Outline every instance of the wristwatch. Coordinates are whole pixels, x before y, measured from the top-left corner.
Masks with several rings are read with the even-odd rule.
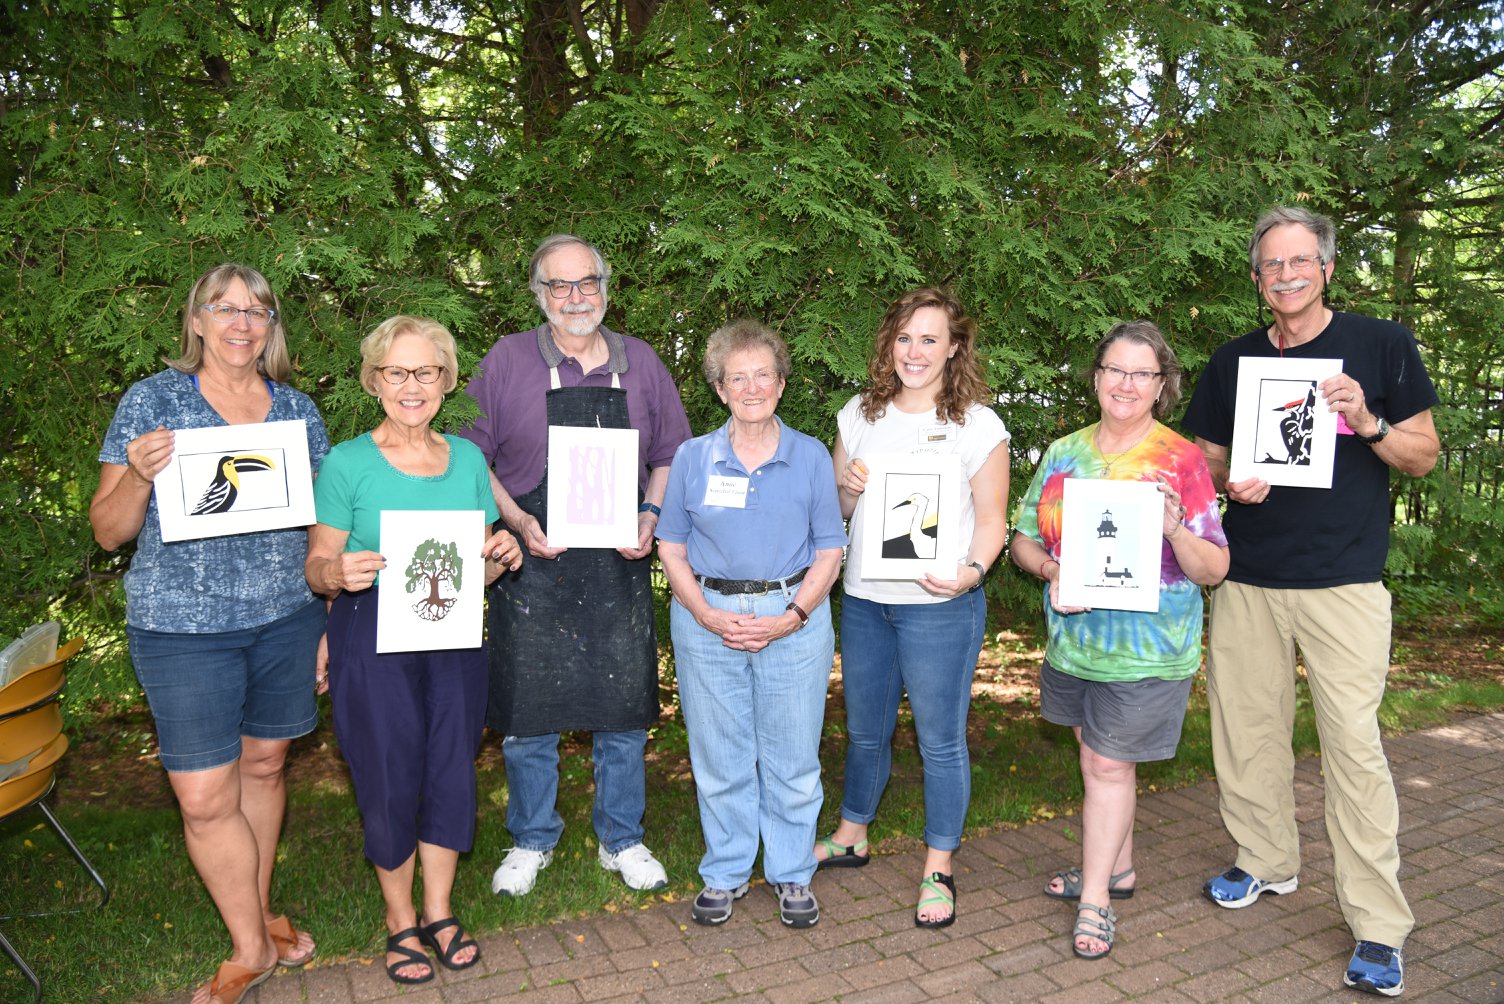
[[[977,585],[972,587],[973,590],[980,587],[986,575],[986,568],[975,560],[967,559],[964,564],[977,570],[979,574],[979,579]]]
[[[1369,445],[1373,445],[1378,443],[1384,439],[1389,433],[1391,429],[1390,425],[1384,418],[1380,417],[1377,421],[1377,431],[1371,436],[1357,436],[1358,440],[1363,443]]]

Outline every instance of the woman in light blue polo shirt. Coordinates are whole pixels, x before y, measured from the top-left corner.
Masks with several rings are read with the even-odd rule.
[[[761,840],[765,876],[778,898],[781,921],[791,927],[812,927],[820,914],[809,884],[817,864],[812,850],[822,798],[818,749],[835,644],[827,599],[846,542],[829,453],[819,441],[785,426],[775,415],[791,366],[784,340],[760,323],[741,319],[716,330],[707,344],[704,373],[732,414],[725,426],[682,444],[674,459],[657,534],[661,560],[672,589],[671,629],[706,851],[699,868],[706,886],[693,901],[692,919],[713,926],[731,918],[734,900],[745,894]]]

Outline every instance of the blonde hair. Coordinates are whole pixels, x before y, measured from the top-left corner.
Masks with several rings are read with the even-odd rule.
[[[380,370],[394,340],[401,335],[410,334],[420,335],[432,342],[444,373],[442,388],[445,395],[457,386],[457,359],[456,346],[453,336],[443,325],[432,319],[408,315],[396,315],[384,321],[364,337],[360,345],[361,359],[361,384],[366,391],[374,396],[379,396]]]
[[[234,280],[240,279],[253,300],[272,309],[275,313],[267,329],[267,337],[256,363],[258,373],[276,382],[286,382],[292,374],[291,360],[287,349],[282,311],[279,300],[266,278],[257,270],[235,263],[224,263],[208,271],[193,286],[185,304],[182,320],[182,335],[179,357],[165,359],[167,365],[183,373],[197,374],[203,367],[203,340],[192,324],[203,306],[218,301]]]

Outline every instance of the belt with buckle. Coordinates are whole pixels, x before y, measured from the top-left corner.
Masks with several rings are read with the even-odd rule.
[[[780,580],[724,579],[696,575],[696,579],[703,587],[725,595],[760,594],[771,593],[799,583],[810,569],[806,568]]]

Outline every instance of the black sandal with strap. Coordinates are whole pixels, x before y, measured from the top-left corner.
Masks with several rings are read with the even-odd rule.
[[[386,952],[404,957],[400,961],[386,964],[386,973],[394,983],[412,985],[426,983],[434,979],[435,972],[431,961],[425,952],[401,945],[402,941],[415,937],[422,941],[422,935],[418,927],[412,927],[388,936],[386,944]],[[403,975],[399,972],[403,967],[420,964],[426,967],[428,971],[425,975],[415,977]]]
[[[916,908],[914,919],[915,926],[920,928],[937,929],[948,927],[955,921],[957,896],[955,883],[952,875],[936,871],[931,873],[922,880],[920,887],[920,899]],[[928,906],[947,905],[951,911],[943,917],[935,919],[921,919],[918,913]]]
[[[462,926],[455,916],[450,916],[417,929],[419,940],[434,951],[439,961],[450,970],[462,970],[474,965],[479,961],[480,956],[478,942],[467,936]],[[450,927],[456,928],[457,932],[451,939],[447,948],[441,948],[436,934]],[[476,952],[467,962],[454,962],[454,956],[468,947],[476,947]]]

